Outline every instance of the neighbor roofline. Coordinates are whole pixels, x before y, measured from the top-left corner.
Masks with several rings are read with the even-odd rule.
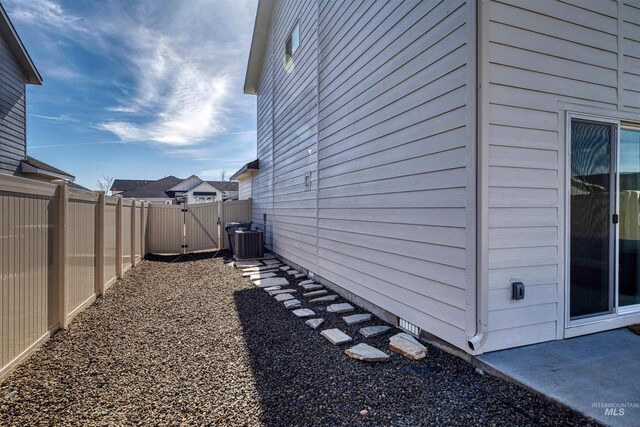
[[[232,181],[236,180],[244,175],[248,173],[253,174],[259,170],[259,160],[257,159],[246,164],[230,177],[230,181]]]
[[[41,85],[43,81],[41,76],[21,40],[3,6],[0,3],[0,15],[3,17],[0,20],[0,33],[4,36],[11,51],[16,58],[25,75],[25,79],[26,83],[31,84]]]
[[[259,0],[253,33],[247,68],[245,77],[244,90],[244,94],[257,94],[261,71],[263,66],[269,35],[274,4],[274,0]]]

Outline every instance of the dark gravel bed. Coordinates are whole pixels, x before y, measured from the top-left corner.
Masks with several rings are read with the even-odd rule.
[[[237,270],[223,264],[222,259],[202,256],[173,263],[158,259],[146,261],[72,322],[69,330],[58,333],[0,385],[0,425],[165,425],[186,424],[211,425],[344,426],[491,425],[593,425],[590,421],[521,388],[488,375],[480,375],[467,362],[429,346],[428,357],[415,363],[387,350],[389,334],[366,340],[355,333],[360,327],[383,323],[374,320],[346,328],[339,315],[321,312],[326,322],[315,332],[261,290],[253,287]],[[320,335],[320,330],[337,326],[360,342],[366,342],[392,355],[389,363],[369,364],[348,358],[342,351],[347,346],[335,347]],[[303,303],[318,312],[318,306]]]

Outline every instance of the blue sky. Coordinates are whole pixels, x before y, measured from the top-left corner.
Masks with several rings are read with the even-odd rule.
[[[171,175],[185,178],[194,173],[204,179],[220,179],[220,170],[225,169],[228,176],[255,157],[256,100],[254,96],[244,95],[242,89],[257,4],[256,0],[3,0],[3,4],[44,80],[43,86],[27,86],[27,145],[29,154],[73,174],[79,184],[92,188],[103,175],[115,178],[152,179]]]

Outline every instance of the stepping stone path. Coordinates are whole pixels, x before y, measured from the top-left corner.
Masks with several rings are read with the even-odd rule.
[[[242,276],[245,277],[247,277],[260,274],[274,273],[278,271],[273,269],[269,269],[267,270],[253,271],[249,271],[243,270]]]
[[[263,264],[259,261],[236,261],[234,265],[235,265],[236,268],[243,268],[256,267],[263,266]]]
[[[412,336],[406,333],[400,333],[390,338],[390,342],[389,347],[391,350],[400,354],[411,360],[419,360],[427,356],[427,348],[421,344]]]
[[[340,304],[333,304],[328,306],[327,308],[327,312],[338,313],[344,313],[349,312],[354,310],[353,306],[347,303],[342,303]]]
[[[268,278],[272,277],[276,277],[276,274],[272,273],[260,273],[249,276],[251,281],[255,280]]]
[[[315,319],[311,319],[306,321],[305,323],[313,329],[317,329],[324,321],[324,319],[322,318],[317,318]]]
[[[291,269],[292,268],[288,266],[287,265],[279,267],[279,270],[282,271],[286,271]]]
[[[371,320],[372,316],[371,314],[367,313],[365,314],[357,314],[349,316],[343,317],[343,319],[346,323],[348,325],[352,325],[365,322]]]
[[[326,290],[316,290],[318,291],[314,291],[303,293],[303,297],[311,297],[324,295],[328,293],[328,291]]]
[[[243,274],[255,272],[261,272],[267,270],[274,270],[276,269],[272,266],[260,266],[256,267],[252,267],[242,268]]]
[[[389,360],[389,355],[376,348],[364,343],[362,343],[355,346],[345,350],[345,353],[350,357],[359,360],[370,362],[384,362]]]
[[[315,316],[315,312],[311,310],[306,308],[302,308],[302,309],[293,310],[293,314],[300,318],[308,317],[312,317]]]
[[[279,265],[281,264],[279,260],[275,259],[266,259],[262,262],[266,265]]]
[[[258,287],[283,286],[288,286],[289,284],[288,280],[286,278],[278,277],[272,277],[274,278],[259,279],[254,281],[253,283]]]
[[[338,329],[328,329],[322,331],[321,334],[323,336],[333,344],[337,345],[352,341],[352,338],[343,332]]]
[[[391,327],[389,326],[372,326],[368,327],[360,328],[359,333],[362,335],[366,338],[370,338],[373,337],[378,336],[385,333],[391,329]]]
[[[291,294],[287,293],[282,294],[282,293],[274,296],[275,300],[279,302],[283,302],[289,300],[294,299],[294,298]]]
[[[313,280],[309,279],[308,279],[306,280],[305,280],[299,283],[300,286],[303,286],[309,284],[315,284]]]
[[[316,290],[323,289],[323,286],[319,284],[313,283],[309,284],[307,284],[301,285],[304,290],[307,291],[311,291]]]
[[[264,290],[267,292],[268,292],[281,289],[281,286],[269,286],[271,287],[261,288]]]
[[[295,293],[298,291],[294,289],[282,289],[280,290],[273,290],[268,292],[269,294],[269,295],[273,296],[287,293],[292,294],[290,293]]]
[[[317,298],[309,300],[310,303],[314,303],[331,302],[336,300],[337,298],[338,300],[338,295],[333,294],[335,295],[330,295],[324,296]]]
[[[284,304],[285,308],[290,309],[297,308],[301,306],[301,302],[299,300],[295,299],[291,299],[284,302]]]

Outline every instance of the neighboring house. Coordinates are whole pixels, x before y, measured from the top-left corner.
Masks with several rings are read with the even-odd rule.
[[[27,155],[26,126],[26,84],[42,85],[42,79],[4,9],[0,3],[0,152],[0,173],[23,176],[28,178],[47,181],[56,180],[74,181],[75,177],[68,173]]]
[[[640,179],[617,179],[622,174],[640,175],[640,1],[474,1],[332,2],[323,0],[285,1],[259,0],[244,92],[257,95],[257,149],[260,166],[251,183],[254,222],[266,230],[266,242],[273,250],[356,301],[410,329],[412,324],[472,354],[586,334],[640,322],[640,231],[637,222]],[[524,299],[514,299],[511,291],[524,283]]]
[[[245,165],[234,174],[229,180],[238,182],[238,200],[244,200],[252,198],[252,186],[253,178],[259,170],[259,160],[255,160],[250,162]]]
[[[143,199],[152,203],[169,204],[187,203],[194,204],[237,199],[238,187],[238,182],[205,181],[193,175],[186,179],[181,179],[174,176],[169,176],[156,181],[148,180],[128,180],[118,179],[114,180],[111,189],[112,194],[130,198]]]

